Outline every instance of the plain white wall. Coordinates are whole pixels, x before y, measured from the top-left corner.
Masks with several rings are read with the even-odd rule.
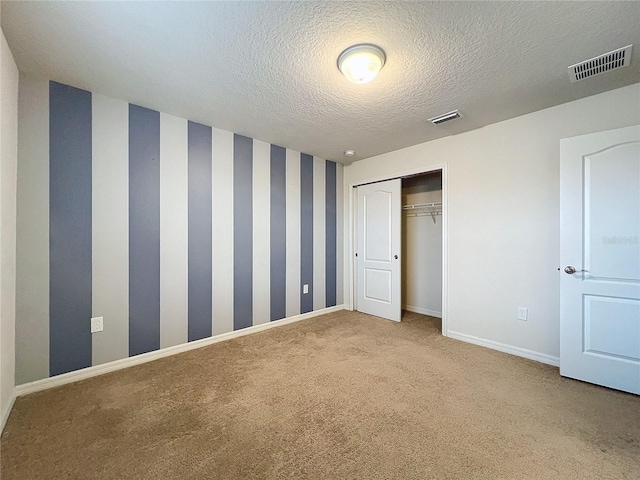
[[[447,233],[448,295],[446,308],[448,331],[534,352],[553,360],[559,357],[559,144],[562,138],[640,124],[640,83],[536,112],[458,135],[444,138],[359,161],[345,168],[345,195],[353,184],[430,169],[437,165],[447,164],[448,228]],[[515,319],[518,306],[529,307],[529,319],[526,323]],[[348,268],[345,268],[345,298],[349,298],[351,285]],[[351,258],[351,244],[345,241],[345,258]],[[424,128],[437,128],[425,122]],[[348,209],[344,218],[349,221]]]
[[[16,240],[16,192],[17,144],[18,71],[16,65],[3,33],[1,33],[0,54],[0,432],[4,426],[12,405],[15,385],[15,332]]]

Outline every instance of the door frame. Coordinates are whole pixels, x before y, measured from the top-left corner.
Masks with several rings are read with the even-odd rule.
[[[442,205],[443,209],[442,216],[442,336],[448,336],[448,234],[448,163],[442,163],[400,172],[392,175],[384,175],[353,182],[348,185],[348,227],[347,257],[351,260],[345,263],[348,265],[348,279],[349,291],[347,308],[352,311],[356,308],[355,299],[356,279],[355,271],[356,229],[356,218],[357,194],[356,187],[362,185],[422,174],[430,173],[438,171],[442,171]]]

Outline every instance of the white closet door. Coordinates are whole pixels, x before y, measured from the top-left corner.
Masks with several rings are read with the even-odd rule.
[[[356,260],[357,282],[357,310],[366,313],[400,322],[401,314],[401,264],[400,260],[401,236],[401,179],[385,181],[357,187],[357,218],[356,233],[357,237]]]

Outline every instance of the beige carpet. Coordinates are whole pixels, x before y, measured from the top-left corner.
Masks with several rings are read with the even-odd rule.
[[[19,479],[424,479],[640,479],[640,397],[561,378],[555,368],[439,336],[439,320],[408,313],[399,324],[352,312],[340,312],[282,327],[18,399],[1,439],[2,480]]]

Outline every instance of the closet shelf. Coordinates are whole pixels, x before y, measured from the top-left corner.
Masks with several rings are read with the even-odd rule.
[[[426,203],[407,205],[402,206],[403,213],[407,216],[431,216],[435,224],[435,217],[442,214],[442,202],[434,202],[430,203]]]

